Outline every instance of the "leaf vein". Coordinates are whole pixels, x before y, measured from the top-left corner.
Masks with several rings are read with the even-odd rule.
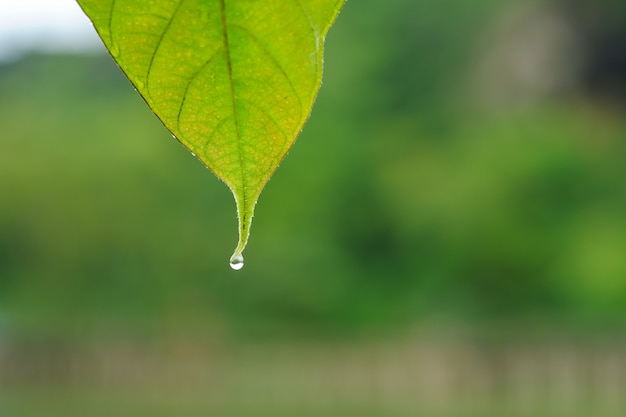
[[[181,100],[177,116],[177,131],[181,132],[180,131],[181,127],[181,116],[186,99],[189,89],[195,80],[199,75],[215,58],[221,50],[220,48],[199,68],[190,76],[185,87]]]
[[[148,94],[151,97],[149,81],[150,83],[150,77],[156,55],[157,55],[163,42],[164,38],[168,32],[176,16],[184,1],[185,0],[179,0],[177,5],[167,23],[157,42],[156,47],[151,55],[151,56],[146,73],[146,90]]]
[[[200,148],[201,149],[206,149],[206,148],[210,143],[213,138],[217,132],[229,119],[228,117],[223,118],[225,119],[220,120],[213,130],[211,132],[204,143],[203,144]]]
[[[113,46],[113,36],[112,25],[113,13],[115,8],[116,2],[116,0],[112,0],[111,2],[111,6],[109,12],[107,25],[109,32],[109,41]]]
[[[228,74],[232,99],[233,113],[236,132],[238,152],[239,152],[241,177],[242,183],[242,204],[240,216],[241,216],[241,227],[246,228],[248,223],[247,218],[247,201],[248,197],[247,192],[247,184],[244,169],[244,159],[241,134],[240,129],[237,110],[235,90],[230,49],[229,45],[228,26],[225,4],[225,0],[220,0],[223,42],[226,56]],[[244,232],[243,235],[248,234]]]
[[[301,98],[294,86],[292,81],[286,72],[283,66],[278,61],[271,52],[256,35],[243,26],[236,24],[231,24],[232,27],[235,27],[242,31],[252,38],[261,48],[271,60],[272,62],[278,69],[289,85],[292,91],[298,102],[299,109],[299,114],[298,118],[301,119],[302,117],[302,111],[303,107]]]
[[[319,49],[319,31],[315,25],[314,23],[311,15],[302,3],[301,0],[295,0],[299,7],[305,15],[307,19],[316,41],[316,49],[320,50]]]
[[[270,120],[274,123],[282,135],[284,139],[282,145],[281,143],[281,148],[285,146],[284,145],[287,140],[288,135],[286,133],[281,127],[275,117],[274,117],[267,111],[259,105],[251,101],[247,100],[239,99],[243,103],[249,104],[248,105],[257,109],[262,113]]]

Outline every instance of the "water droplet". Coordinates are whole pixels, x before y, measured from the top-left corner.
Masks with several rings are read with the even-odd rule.
[[[137,79],[134,80],[136,87],[141,90],[145,87],[145,83],[141,80],[137,78]]]
[[[230,265],[233,270],[239,270],[243,268],[244,264],[244,259],[242,255],[240,254],[236,254],[238,255],[233,255],[230,260]]]

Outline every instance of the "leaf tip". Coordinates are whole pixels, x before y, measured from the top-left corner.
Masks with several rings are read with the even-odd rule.
[[[239,235],[238,239],[238,243],[233,254],[230,259],[230,267],[235,270],[240,270],[244,265],[243,251],[247,245],[250,233],[250,228],[254,211],[254,207],[258,198],[258,193],[254,199],[252,199],[253,203],[251,205],[249,199],[245,192],[237,192],[235,188],[231,187],[235,200],[237,208],[238,224],[238,231]]]

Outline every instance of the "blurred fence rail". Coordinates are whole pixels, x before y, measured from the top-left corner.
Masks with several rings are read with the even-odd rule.
[[[49,343],[25,344],[5,347],[0,363],[0,383],[3,388],[21,386],[60,386],[99,390],[106,389],[123,390],[140,388],[165,401],[183,395],[187,400],[217,405],[236,405],[244,407],[273,406],[297,409],[323,407],[365,407],[369,409],[395,410],[406,414],[418,409],[431,415],[445,414],[453,410],[481,413],[496,409],[522,416],[548,415],[569,416],[573,415],[626,416],[626,348],[621,345],[588,345],[561,343],[522,345],[413,340],[381,343],[343,344],[301,344],[293,343],[254,345],[233,349],[212,347],[203,343],[182,342],[141,344],[127,342],[101,343],[85,346]]]

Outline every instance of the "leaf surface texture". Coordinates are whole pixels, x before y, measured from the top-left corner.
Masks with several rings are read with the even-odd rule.
[[[232,259],[239,259],[247,243],[255,205],[262,190],[294,142],[310,113],[321,82],[324,38],[344,0],[77,0],[91,20],[105,45],[120,67],[156,115],[178,140],[229,186],[235,197],[239,221],[239,241]]]

